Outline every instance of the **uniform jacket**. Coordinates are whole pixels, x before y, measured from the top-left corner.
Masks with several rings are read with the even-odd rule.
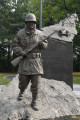
[[[43,43],[43,46],[45,47],[41,48],[39,46],[26,55],[26,58],[24,58],[20,61],[18,71],[19,74],[32,75],[39,74],[43,74],[43,68],[41,56],[41,50],[45,48],[47,48],[47,41],[46,39]],[[25,50],[26,49],[32,48],[31,47],[32,45],[39,42],[40,40],[41,42],[44,38],[44,37],[41,31],[40,31],[36,29],[34,33],[32,34],[30,34],[25,28],[21,30],[17,33],[17,34],[15,38],[12,43],[13,52],[19,56],[20,54],[21,56],[21,52]]]

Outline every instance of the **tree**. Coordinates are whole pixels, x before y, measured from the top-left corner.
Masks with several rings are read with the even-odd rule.
[[[45,0],[43,7],[43,26],[49,25],[57,23],[61,20],[65,18],[65,16],[66,18],[68,14],[71,14],[76,12],[80,20],[80,2],[79,0],[74,1],[76,0],[52,0],[48,1],[50,0]],[[78,33],[75,37],[73,41],[73,63],[74,63],[73,65],[74,71],[80,71],[80,21],[76,24],[76,26]]]
[[[0,42],[2,42],[2,44],[0,44],[0,46],[3,45],[6,38],[9,41],[6,43],[10,43],[15,36],[18,31],[24,27],[25,23],[24,24],[25,15],[30,12],[34,13],[37,17],[37,28],[39,28],[39,14],[40,4],[40,0],[18,0],[17,5],[15,0],[1,0],[0,3]],[[55,24],[59,22],[59,21],[63,19],[68,15],[66,14],[71,14],[75,12],[75,10],[78,15],[78,16],[80,20],[80,1],[78,0],[44,0],[43,5],[43,19],[42,24],[43,22],[43,27]],[[74,51],[74,55],[75,56],[79,59],[75,59],[75,57],[74,57],[74,61],[77,63],[78,62],[80,58],[78,54],[77,54],[78,52],[75,52],[76,51],[78,50],[79,51],[80,54],[80,41],[79,43],[80,35],[80,22],[78,22],[77,25],[78,34],[74,39],[73,51]],[[0,47],[0,51],[2,51],[1,47]]]

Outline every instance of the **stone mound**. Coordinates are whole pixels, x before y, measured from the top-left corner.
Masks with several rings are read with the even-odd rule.
[[[19,92],[18,85],[18,74],[10,83],[2,88],[2,91],[0,91],[0,120],[64,120],[62,119],[58,119],[62,116],[77,115],[79,115],[80,113],[80,103],[79,98],[78,100],[75,94],[74,94],[72,90],[67,84],[62,81],[57,81],[52,79],[50,80],[42,78],[41,81],[41,85],[39,93],[39,97],[38,101],[39,111],[35,111],[31,108],[30,103],[31,105],[31,100],[32,98],[30,90],[30,83],[27,90],[25,91],[25,95],[23,100],[21,101],[17,101],[17,97]]]

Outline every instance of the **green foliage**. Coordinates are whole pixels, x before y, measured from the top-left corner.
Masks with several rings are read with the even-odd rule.
[[[45,19],[47,19],[47,16],[49,18],[48,23],[49,21],[49,25],[57,23],[61,20],[65,18],[67,15],[67,14],[71,14],[75,12],[76,11],[79,15],[80,13],[79,8],[80,10],[80,3],[79,5],[80,2],[77,0],[78,1],[72,0],[52,0],[48,1],[50,0],[45,0],[45,2],[43,4],[43,25],[45,25]],[[44,12],[45,10],[46,14],[44,16]],[[77,7],[78,5],[79,9]],[[53,22],[52,20],[53,18]],[[51,19],[51,23],[50,21]]]
[[[73,73],[73,83],[78,84],[80,84],[80,73]]]
[[[7,85],[11,80],[3,78],[4,77],[0,77],[0,85]]]
[[[16,74],[6,73],[0,73],[0,85],[6,85],[12,80],[9,79],[4,78],[7,76],[11,76]]]
[[[12,0],[12,2],[11,4],[11,0],[0,0],[0,46],[0,51],[2,55],[2,47],[5,40],[6,39],[8,40],[8,44],[7,42],[8,46],[11,40],[14,39],[14,38],[17,32],[24,27],[25,23],[24,24],[25,15],[30,12],[34,13],[36,15],[37,19],[37,28],[39,28],[39,21],[40,11],[39,13],[40,5],[40,0],[18,0],[17,5],[15,0]],[[44,0],[43,5],[43,9],[42,13],[43,15],[43,19],[42,23],[43,27],[55,24],[59,22],[59,21],[63,19],[69,14],[71,14],[75,12],[75,10],[78,15],[79,19],[80,19],[80,0]],[[76,65],[78,62],[79,64],[80,54],[79,56],[80,52],[80,21],[77,24],[78,35],[74,38],[73,42],[74,42],[73,46],[73,50],[74,54],[73,53],[74,59],[74,70]],[[79,66],[77,70],[76,68],[76,70],[80,71]],[[5,54],[6,50],[6,48],[4,51]],[[80,65],[80,64],[77,65],[78,66]],[[79,51],[79,54],[76,53],[78,53]],[[7,54],[9,55],[8,52]]]

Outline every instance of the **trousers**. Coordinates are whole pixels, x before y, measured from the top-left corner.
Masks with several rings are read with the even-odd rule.
[[[28,86],[28,85],[31,80],[31,89],[30,89],[32,93],[32,100],[34,100],[34,101],[38,98],[38,94],[40,86],[41,75],[29,75],[19,74],[19,88],[22,93],[23,93]]]

